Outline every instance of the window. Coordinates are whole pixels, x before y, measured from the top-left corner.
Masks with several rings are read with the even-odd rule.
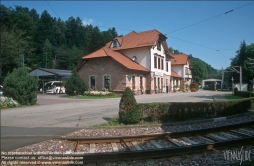
[[[156,85],[156,77],[154,77],[154,89],[157,88]]]
[[[140,76],[140,89],[143,89],[143,78],[144,77]]]
[[[160,78],[158,78],[158,89],[160,89]]]
[[[168,86],[168,79],[166,79],[166,86]]]
[[[164,59],[162,57],[161,62],[161,69],[164,70]]]
[[[104,75],[104,88],[109,89],[110,89],[110,75]]]
[[[95,76],[90,76],[90,88],[94,89],[95,87]]]
[[[116,40],[114,40],[111,45],[111,48],[114,48],[119,46],[118,41]]]
[[[158,69],[160,69],[160,58],[158,58]]]
[[[168,73],[168,62],[166,62],[166,70]]]
[[[157,68],[157,58],[158,57],[154,56],[154,68]]]
[[[135,84],[135,76],[132,76],[132,89],[136,89]]]
[[[163,85],[164,81],[163,83],[163,78],[161,78],[161,86],[163,89]]]

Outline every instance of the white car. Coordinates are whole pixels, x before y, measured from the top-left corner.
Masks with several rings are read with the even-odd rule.
[[[0,96],[3,96],[3,87],[4,86],[0,85]]]
[[[47,93],[54,93],[52,94],[61,93],[65,93],[65,87],[63,86],[61,81],[49,81],[51,82],[47,82],[45,85],[46,94]]]

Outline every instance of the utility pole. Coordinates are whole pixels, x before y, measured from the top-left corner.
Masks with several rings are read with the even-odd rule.
[[[232,95],[233,93],[233,88],[234,90],[233,85],[233,80],[234,82],[233,76],[231,80],[232,80]]]
[[[240,91],[242,91],[242,67],[240,66],[232,66],[232,70],[235,71],[240,74]],[[239,67],[240,69],[240,71],[237,70],[233,67]]]

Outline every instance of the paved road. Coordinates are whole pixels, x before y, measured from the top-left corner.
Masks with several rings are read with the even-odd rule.
[[[52,138],[90,126],[108,121],[109,119],[118,115],[118,109],[120,98],[102,99],[71,99],[66,97],[66,95],[54,95],[38,94],[37,98],[39,105],[33,106],[4,109],[1,110],[1,151],[13,150],[13,149]],[[191,92],[185,93],[181,92],[164,94],[146,95],[140,95],[136,96],[137,103],[164,102],[190,102],[213,101],[213,96],[216,96],[215,99],[224,99],[224,94],[228,94],[231,92],[223,92],[205,91],[201,90],[192,94]]]

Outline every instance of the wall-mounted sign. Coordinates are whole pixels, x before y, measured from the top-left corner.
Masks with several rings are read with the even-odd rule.
[[[155,72],[155,76],[163,76],[163,73],[159,72]]]

